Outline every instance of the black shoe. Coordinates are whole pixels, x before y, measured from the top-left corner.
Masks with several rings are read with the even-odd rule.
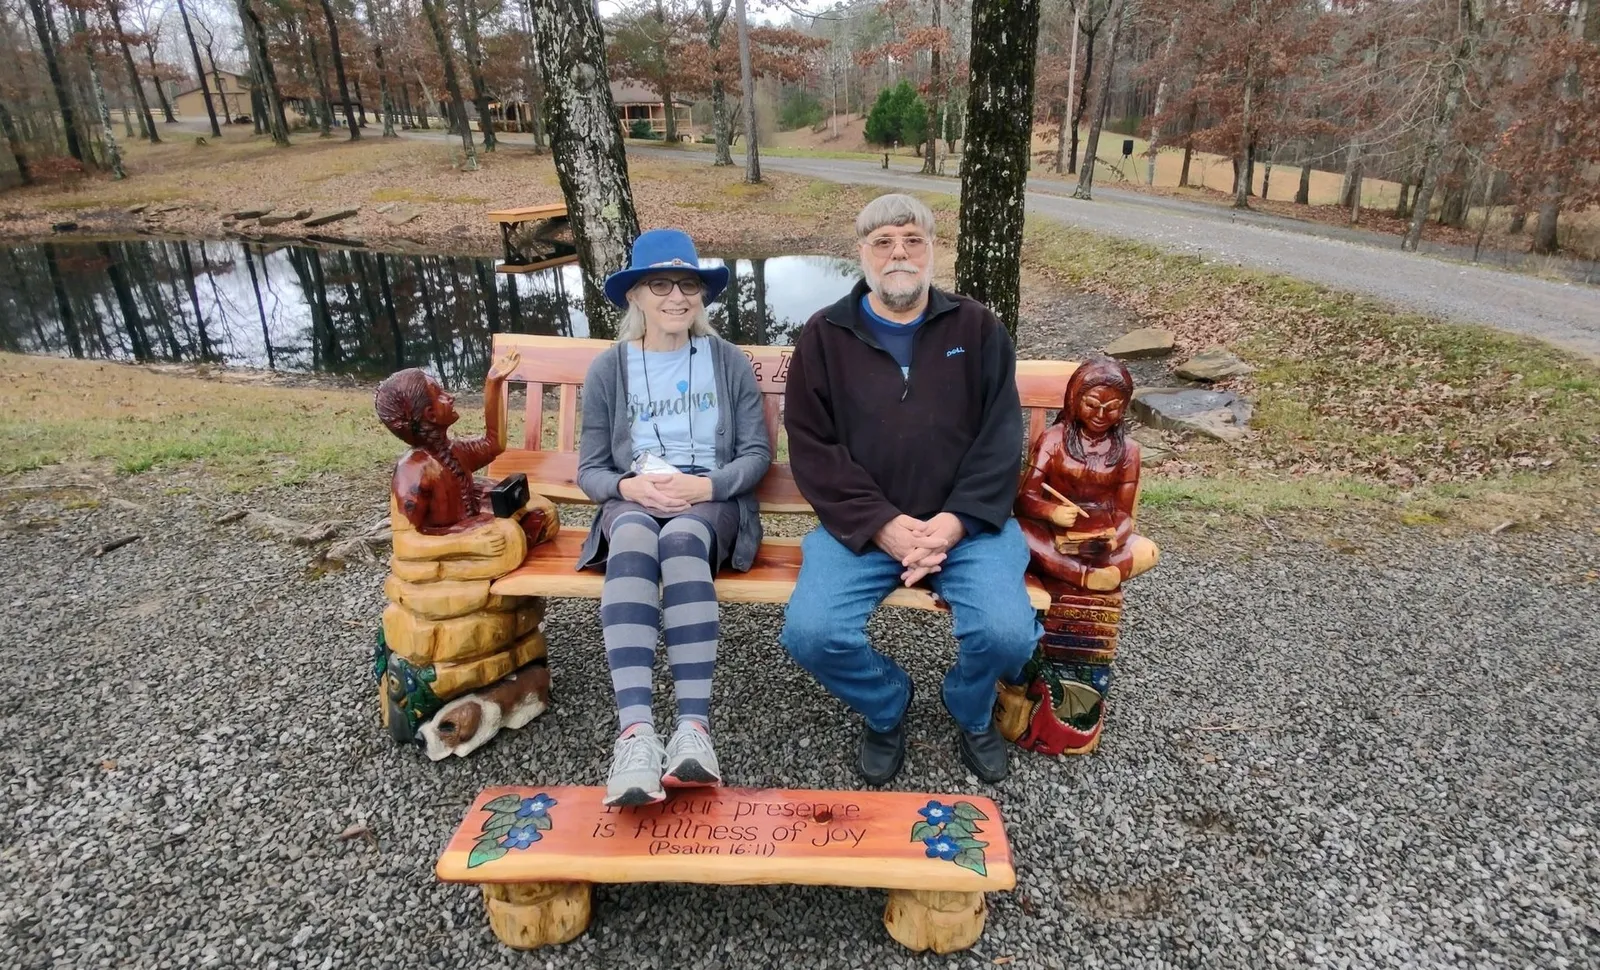
[[[889,782],[897,775],[903,764],[906,751],[906,725],[915,688],[914,683],[908,678],[908,695],[905,709],[899,722],[887,732],[879,732],[864,724],[858,764],[859,771],[869,784],[880,786]]]
[[[968,769],[982,781],[992,784],[1001,781],[1008,775],[1010,745],[1000,732],[993,719],[984,731],[976,733],[968,732],[958,724],[958,750],[962,760]]]

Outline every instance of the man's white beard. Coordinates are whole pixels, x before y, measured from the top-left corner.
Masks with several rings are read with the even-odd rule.
[[[898,312],[911,310],[925,297],[930,283],[925,273],[912,268],[910,272],[890,272],[896,266],[910,266],[905,263],[891,265],[880,274],[868,274],[868,283],[873,292],[888,309]]]

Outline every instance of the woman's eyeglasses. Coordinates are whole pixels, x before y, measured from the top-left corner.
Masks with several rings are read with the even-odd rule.
[[[928,242],[923,236],[880,236],[867,239],[868,244],[877,256],[883,257],[892,253],[897,244],[903,246],[908,256],[918,256],[926,250]]]
[[[703,289],[702,281],[695,277],[676,279],[658,277],[646,281],[645,285],[650,292],[657,296],[666,296],[670,294],[675,286],[685,297],[692,297],[701,293]]]

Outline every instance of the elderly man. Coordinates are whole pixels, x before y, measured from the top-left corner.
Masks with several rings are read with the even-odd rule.
[[[970,771],[988,783],[1006,777],[1009,748],[991,720],[997,680],[1015,681],[1042,633],[1023,585],[1030,554],[1011,511],[1018,483],[1023,433],[1012,341],[992,312],[973,300],[931,287],[935,222],[928,208],[912,197],[892,193],[865,206],[856,223],[864,280],[843,300],[813,315],[797,339],[788,375],[785,422],[794,477],[822,523],[803,542],[803,563],[780,639],[796,661],[865,720],[858,768],[869,783],[882,785],[894,778],[904,761],[906,718],[913,692],[913,681],[897,663],[870,645],[864,627],[871,612],[894,588],[926,581],[952,608],[959,651],[941,686],[942,701],[959,728],[958,751]]]

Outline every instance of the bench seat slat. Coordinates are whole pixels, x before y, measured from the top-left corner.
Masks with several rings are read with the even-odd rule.
[[[527,595],[600,599],[604,581],[603,571],[598,569],[579,571],[575,569],[587,529],[570,525],[561,529],[553,540],[535,547],[522,566],[492,583],[491,592],[500,595]],[[720,571],[714,582],[719,601],[747,603],[787,603],[799,573],[801,559],[800,538],[772,537],[762,542],[750,572]],[[901,587],[890,594],[884,605],[923,609],[940,609],[938,602],[926,589]],[[1046,609],[1051,601],[1049,595],[1031,575],[1027,577],[1029,598],[1035,609]]]
[[[1000,812],[992,800],[979,797],[896,792],[716,788],[683,791],[661,804],[611,810],[604,808],[602,787],[501,787],[482,790],[436,864],[436,877],[449,882],[516,884],[554,882],[624,883],[669,882],[726,885],[784,884],[976,892],[1008,891],[1016,887],[1015,871]],[[986,817],[975,822],[984,873],[929,854],[925,843],[909,838],[930,800],[951,807],[962,801]],[[528,820],[514,817],[517,802],[543,794],[549,800],[537,841],[473,861],[473,849],[496,817],[520,824]],[[497,799],[512,809],[496,813],[486,807]]]

